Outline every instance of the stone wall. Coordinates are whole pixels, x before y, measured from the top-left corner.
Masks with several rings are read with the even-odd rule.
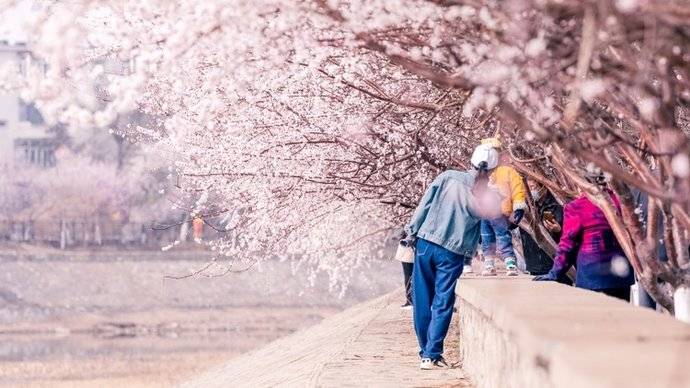
[[[650,310],[635,307],[604,295],[548,282],[533,282],[528,278],[463,278],[458,283],[456,294],[460,323],[460,345],[464,368],[478,388],[517,387],[690,387],[690,326]]]

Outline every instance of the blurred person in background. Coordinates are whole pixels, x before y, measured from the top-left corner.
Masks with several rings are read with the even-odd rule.
[[[406,299],[401,308],[407,310],[411,310],[413,305],[412,296],[412,279],[414,264],[414,257],[415,253],[413,248],[410,244],[408,239],[406,239],[406,234],[403,230],[395,255],[395,259],[401,262],[403,271],[405,292]]]
[[[202,242],[203,232],[204,220],[198,215],[193,218],[192,223],[194,241],[197,243],[201,243]]]

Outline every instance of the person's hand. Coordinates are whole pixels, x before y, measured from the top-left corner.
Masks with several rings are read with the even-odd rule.
[[[413,236],[405,234],[405,237],[401,239],[400,238],[399,244],[406,247],[410,247],[414,248],[416,243],[416,238]]]
[[[523,209],[516,209],[518,210],[514,210],[510,218],[510,221],[514,224],[516,225],[520,223],[520,222],[524,216],[525,210]]]
[[[557,278],[559,279],[556,279],[557,282],[565,285],[571,286],[573,285],[573,281],[569,278],[567,274],[562,274],[562,275]]]
[[[543,219],[543,224],[549,232],[553,233],[557,233],[561,231],[561,227],[557,222],[547,219]]]
[[[557,281],[557,280],[551,273],[547,273],[547,274],[535,276],[532,280],[535,281]]]

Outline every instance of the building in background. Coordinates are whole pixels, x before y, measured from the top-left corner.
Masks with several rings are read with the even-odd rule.
[[[0,173],[0,242],[46,244],[61,248],[111,245],[115,244],[159,248],[186,235],[189,225],[188,214],[172,208],[159,192],[167,180],[168,170],[153,173],[140,167],[140,163],[147,163],[148,168],[159,169],[153,160],[145,162],[146,156],[137,145],[125,140],[119,133],[125,132],[130,125],[144,125],[155,128],[155,119],[139,111],[118,115],[111,124],[113,132],[100,128],[71,128],[60,124],[48,125],[34,104],[23,101],[20,97],[21,78],[14,81],[4,75],[11,74],[18,78],[34,72],[45,74],[45,64],[33,56],[31,50],[24,44],[12,44],[0,39]],[[108,76],[126,75],[133,71],[134,63],[130,61],[124,62],[112,57],[105,56],[92,60],[103,67],[103,75],[92,85],[85,85],[85,93],[95,92],[96,98],[107,99]],[[154,231],[151,225],[179,225]]]
[[[26,163],[42,167],[49,167],[55,165],[55,149],[57,145],[55,136],[48,128],[39,112],[33,104],[22,101],[18,94],[0,91],[0,164],[7,166],[15,166]],[[0,66],[16,66],[22,74],[26,74],[27,69],[32,66],[45,66],[35,60],[24,43],[10,44],[6,41],[0,41]]]

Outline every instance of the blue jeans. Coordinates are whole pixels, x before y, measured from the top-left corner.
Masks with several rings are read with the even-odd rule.
[[[497,253],[502,259],[515,258],[515,254],[513,249],[511,232],[509,229],[509,223],[507,217],[502,217],[492,220],[482,220],[480,225],[481,245],[485,260],[493,258]]]
[[[413,274],[413,306],[414,326],[420,349],[420,356],[424,358],[438,359],[443,354],[443,343],[451,321],[455,299],[455,286],[458,278],[462,273],[464,257],[423,239],[418,239],[416,246],[416,253]]]

